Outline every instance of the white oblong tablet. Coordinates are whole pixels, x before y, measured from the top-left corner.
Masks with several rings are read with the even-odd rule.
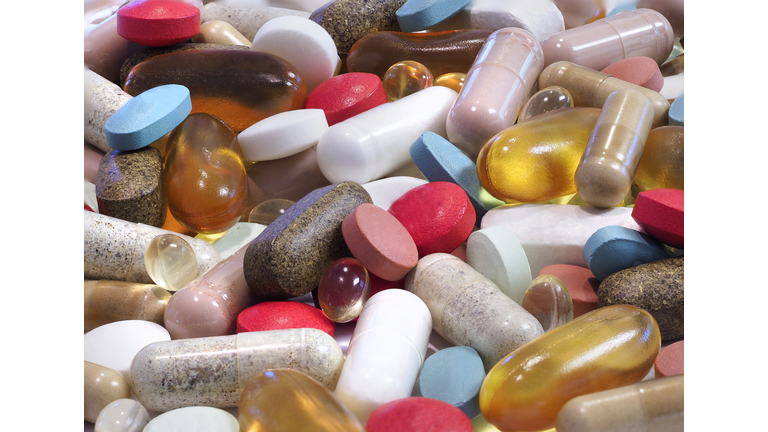
[[[127,378],[134,357],[144,347],[155,342],[171,340],[170,334],[164,327],[153,322],[138,320],[124,320],[103,325],[92,330],[84,335],[84,360],[113,369]]]
[[[521,244],[510,229],[504,225],[498,225],[472,232],[467,241],[466,252],[466,262],[477,271],[498,285],[502,292],[521,306],[527,288],[532,281],[531,269],[525,252]]]
[[[405,176],[397,176],[380,179],[360,185],[368,192],[371,197],[373,204],[382,208],[388,210],[391,204],[407,192],[416,187],[428,183],[428,180]]]
[[[239,422],[232,414],[222,409],[212,407],[198,406],[175,409],[164,413],[156,417],[149,422],[143,432],[234,432],[239,432]]]
[[[264,161],[284,158],[299,153],[316,145],[322,135],[328,128],[328,124],[323,109],[298,109],[279,113],[264,119],[250,126],[238,135],[238,139],[244,160],[250,162]]]
[[[259,29],[254,38],[250,50],[269,53],[284,59],[293,65],[305,81],[308,93],[324,81],[334,76],[338,62],[338,51],[332,38],[322,26],[306,18],[294,16],[282,16],[270,20]]]

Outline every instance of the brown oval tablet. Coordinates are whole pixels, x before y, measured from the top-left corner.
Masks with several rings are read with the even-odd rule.
[[[557,264],[547,266],[541,269],[538,275],[552,275],[561,280],[566,287],[571,297],[573,304],[573,318],[575,318],[597,308],[597,300],[598,302],[597,290],[600,282],[588,268],[569,264]]]
[[[654,365],[654,373],[656,378],[684,374],[684,341],[682,340],[671,344],[661,350],[657,356]]]
[[[404,226],[392,215],[383,209],[373,204],[360,204],[345,218],[342,224],[342,232],[346,243],[355,258],[359,260],[370,272],[388,281],[396,281],[403,278],[418,263],[418,252],[415,242]]]
[[[664,84],[664,80],[658,65],[656,61],[649,57],[638,56],[640,57],[632,57],[620,60],[604,68],[601,72],[610,75],[627,82],[659,92],[660,92]]]

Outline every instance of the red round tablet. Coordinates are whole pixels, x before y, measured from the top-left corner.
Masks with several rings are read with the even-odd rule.
[[[684,341],[679,341],[669,345],[661,350],[657,356],[654,365],[654,374],[656,378],[684,374]]]
[[[388,211],[401,222],[413,239],[417,247],[420,258],[433,253],[451,253],[469,237],[475,224],[475,211],[465,191],[458,185],[448,182],[430,182],[412,189],[392,203]]]
[[[311,109],[321,109],[325,112],[327,123],[331,126],[344,120],[387,102],[387,98],[380,78],[375,74],[358,72],[341,74],[331,78],[320,84],[307,95],[306,108]]]
[[[568,291],[573,303],[573,319],[597,308],[597,303],[598,299],[597,292],[600,282],[588,268],[569,264],[556,264],[547,266],[541,269],[538,276],[545,275],[553,275],[562,281]]]
[[[117,33],[124,38],[139,45],[154,47],[168,46],[183,42],[198,34],[200,30],[200,12],[198,8],[187,3],[170,0],[135,0],[117,11]]]
[[[649,235],[664,244],[677,248],[684,248],[684,191],[677,189],[653,189],[638,193],[631,215],[641,228]]]
[[[615,77],[624,81],[656,91],[660,92],[664,84],[664,80],[658,65],[655,60],[649,57],[640,56],[622,59],[604,68],[601,72]]]
[[[390,402],[380,406],[372,413],[368,419],[366,428],[367,432],[471,432],[473,429],[471,420],[457,407],[446,402],[440,400],[423,397],[409,397]]]
[[[307,304],[293,301],[272,301],[257,304],[244,310],[238,315],[236,329],[237,333],[246,332],[301,328],[314,328],[325,332],[331,336],[335,334],[335,323],[327,318],[321,310]]]

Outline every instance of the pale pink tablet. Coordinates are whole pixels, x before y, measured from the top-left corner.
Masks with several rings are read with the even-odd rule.
[[[654,365],[654,376],[657,378],[684,374],[684,342],[682,340],[671,344],[661,350],[656,358]]]
[[[664,79],[656,61],[649,57],[639,56],[623,59],[615,62],[603,69],[601,72],[631,83],[637,85],[644,87],[657,92],[661,91],[664,84]]]

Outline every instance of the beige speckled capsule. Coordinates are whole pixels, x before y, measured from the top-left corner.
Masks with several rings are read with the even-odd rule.
[[[149,242],[155,237],[162,234],[175,234],[187,241],[194,250],[198,261],[198,275],[203,274],[221,260],[219,253],[212,245],[202,240],[140,223],[134,223],[84,210],[84,278],[93,280],[106,279],[152,284],[153,282],[146,270],[144,262],[144,253]]]
[[[122,320],[141,320],[150,321],[162,325],[167,302],[171,297],[171,293],[157,285],[119,281],[103,280],[84,280],[84,334],[103,325]]]
[[[134,358],[129,375],[129,382],[134,395],[147,409],[162,412],[189,406],[206,406],[220,408],[238,407],[240,395],[249,379],[264,370],[276,368],[290,368],[307,374],[331,390],[335,389],[344,361],[342,351],[335,339],[323,331],[311,328],[248,332],[233,335],[165,341],[151,344],[141,350]]]
[[[85,67],[84,72],[84,140],[88,143],[107,153],[112,150],[107,143],[104,126],[108,119],[132,97],[118,86]]]
[[[436,253],[421,258],[415,268],[408,273],[405,283],[405,289],[415,294],[426,303],[432,316],[433,329],[452,344],[473,347],[482,359],[486,370],[490,370],[501,359],[514,350],[544,333],[542,326],[536,318],[503,293],[497,285],[460,259],[450,254]]]
[[[95,422],[102,409],[115,400],[126,398],[130,398],[131,392],[129,385],[125,378],[118,372],[110,368],[93,363],[88,361],[84,361],[84,421]]]
[[[250,48],[251,42],[243,36],[240,32],[227,22],[222,20],[215,20],[202,23],[200,27],[200,33],[192,38],[192,41],[196,43],[222,44],[246,46]]]

